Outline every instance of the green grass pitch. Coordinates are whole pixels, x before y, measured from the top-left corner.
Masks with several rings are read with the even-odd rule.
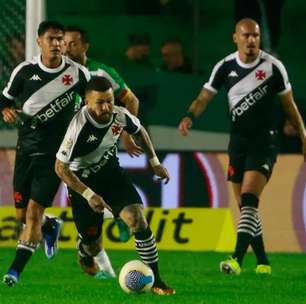
[[[129,295],[122,292],[116,279],[99,281],[82,273],[77,263],[75,250],[61,250],[54,260],[48,261],[41,250],[37,251],[28,265],[18,285],[12,289],[0,283],[0,304],[7,304],[21,303],[26,304],[68,304],[72,303],[79,304],[105,304],[110,303],[117,304],[134,303],[171,303],[222,304],[226,303],[253,304],[283,304],[290,303],[295,304],[306,303],[306,254],[270,254],[273,270],[273,275],[267,277],[259,276],[254,273],[255,260],[252,255],[247,255],[242,274],[238,276],[229,276],[219,273],[218,267],[219,263],[226,255],[212,252],[199,253],[185,252],[160,252],[160,265],[162,275],[166,282],[177,289],[177,294],[173,296],[162,297],[151,294]],[[117,274],[125,262],[137,258],[137,254],[132,251],[108,251]],[[11,249],[0,248],[0,276],[4,274],[12,259],[15,251]]]

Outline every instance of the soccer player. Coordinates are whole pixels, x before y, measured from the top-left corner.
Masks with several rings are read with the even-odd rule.
[[[231,118],[231,133],[228,152],[229,152],[228,180],[232,182],[233,190],[241,212],[238,227],[235,251],[231,257],[220,264],[220,270],[225,273],[240,274],[243,260],[249,245],[251,245],[257,258],[256,274],[271,274],[271,267],[265,252],[262,230],[262,225],[258,209],[260,196],[271,175],[278,151],[278,138],[275,121],[277,108],[273,97],[278,97],[284,111],[293,125],[297,127],[302,142],[304,158],[306,155],[306,147],[305,128],[300,114],[294,101],[290,83],[284,65],[274,57],[260,50],[260,27],[254,20],[246,18],[239,21],[236,25],[233,39],[237,46],[237,52],[230,54],[215,65],[209,80],[204,86],[198,97],[193,101],[187,113],[180,123],[179,128],[182,135],[186,136],[195,118],[199,117],[218,91],[223,85],[227,92],[229,109]]]
[[[49,237],[46,242],[50,249],[47,253],[50,257],[54,254],[59,233],[60,223],[50,218],[42,228],[45,208],[50,206],[60,184],[60,180],[54,171],[55,155],[62,140],[66,129],[74,114],[75,93],[83,95],[85,86],[91,76],[86,68],[61,55],[64,42],[64,27],[59,23],[51,21],[44,21],[39,25],[37,42],[42,53],[30,61],[24,61],[15,68],[7,85],[0,96],[0,110],[6,123],[18,123],[19,127],[14,176],[14,191],[15,205],[17,209],[17,217],[21,218],[25,217],[25,226],[20,235],[17,246],[16,255],[7,273],[3,278],[3,282],[9,286],[14,286],[18,281],[21,273],[38,246],[42,236],[42,230],[46,237],[46,229],[50,231]]]
[[[90,46],[87,33],[81,28],[76,26],[67,26],[64,37],[65,44],[64,51],[67,56],[73,60],[81,64],[87,68],[92,76],[103,76],[110,80],[117,103],[118,102],[125,106],[133,115],[138,115],[139,102],[138,99],[127,85],[124,80],[113,67],[97,62],[92,59],[87,57],[87,52]],[[127,132],[123,132],[122,136],[124,147],[131,156],[139,156],[143,152],[140,147],[136,145],[131,136],[128,135]]]
[[[175,290],[166,286],[160,277],[158,266],[158,255],[155,239],[143,213],[143,205],[140,197],[124,170],[120,167],[117,156],[117,142],[123,130],[133,135],[136,141],[149,157],[149,161],[155,175],[168,182],[169,178],[167,170],[161,165],[156,155],[149,136],[136,117],[128,112],[124,107],[114,106],[114,97],[112,85],[106,77],[92,77],[86,88],[85,97],[85,105],[75,116],[71,122],[58,152],[55,168],[57,174],[68,186],[71,197],[73,216],[80,238],[78,249],[79,255],[87,259],[88,265],[94,265],[94,257],[101,249],[100,242],[103,219],[102,212],[106,208],[119,215],[129,226],[135,237],[136,248],[143,262],[151,267],[155,276],[155,281],[152,291],[157,294],[164,295],[174,294]]]
[[[90,46],[88,36],[85,30],[76,26],[67,26],[65,30],[64,40],[65,42],[64,53],[70,58],[86,67],[92,76],[103,76],[109,79],[112,85],[116,101],[126,106],[127,109],[133,114],[137,116],[138,112],[139,102],[136,96],[129,88],[121,76],[117,72],[115,69],[105,64],[99,63],[87,57],[87,52]],[[138,156],[143,152],[139,146],[137,146],[131,136],[126,131],[122,135],[123,145],[131,157]],[[119,236],[121,241],[129,241],[130,235],[128,228],[118,216],[115,216],[115,220],[119,229]],[[105,210],[104,217],[112,217],[112,214],[107,210]],[[80,98],[78,98],[79,107],[81,102]]]

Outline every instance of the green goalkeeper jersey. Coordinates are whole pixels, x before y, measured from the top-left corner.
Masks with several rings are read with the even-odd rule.
[[[129,90],[128,86],[126,84],[123,79],[117,72],[114,68],[111,67],[88,58],[87,60],[87,64],[86,66],[92,76],[102,76],[106,78],[111,82],[114,93],[116,100],[120,100],[126,95]],[[82,99],[78,96],[76,100],[76,109],[79,109],[81,104]]]

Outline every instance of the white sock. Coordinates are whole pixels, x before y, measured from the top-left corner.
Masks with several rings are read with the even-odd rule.
[[[116,277],[116,275],[113,269],[109,258],[105,250],[103,248],[94,258],[98,265],[100,269],[101,270],[106,272],[110,274],[111,276]]]
[[[104,219],[111,218],[109,219],[113,219],[115,217],[113,215],[108,209],[104,208]]]

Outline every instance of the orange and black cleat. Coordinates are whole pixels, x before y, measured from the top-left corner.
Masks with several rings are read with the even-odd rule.
[[[152,292],[153,293],[159,295],[172,295],[176,294],[176,290],[172,288],[171,288],[165,284],[165,283],[161,281],[156,281],[158,282],[155,282],[151,290]]]
[[[93,257],[81,257],[79,254],[78,256],[78,260],[81,267],[84,272],[91,276],[95,276],[100,270],[98,265],[95,261]]]

